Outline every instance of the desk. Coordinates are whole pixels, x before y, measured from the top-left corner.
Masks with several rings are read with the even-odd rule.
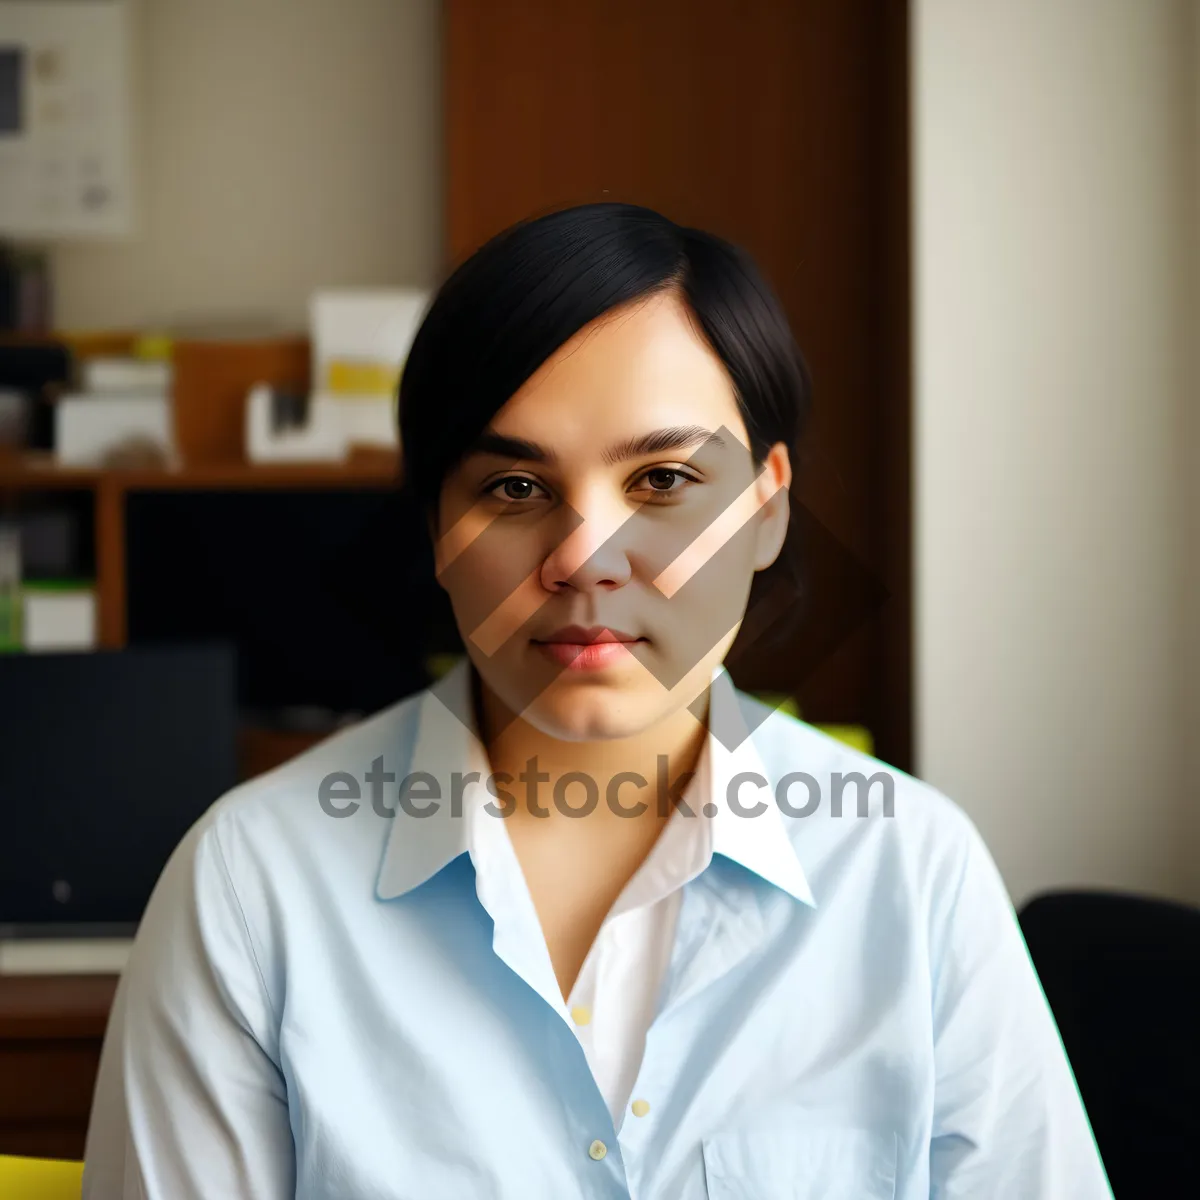
[[[88,1118],[103,1036],[117,983],[116,975],[0,976],[0,1154],[82,1159]]]

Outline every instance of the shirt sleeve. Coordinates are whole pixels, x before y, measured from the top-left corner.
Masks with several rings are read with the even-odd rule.
[[[1062,1042],[1023,939],[1015,912],[994,862],[974,826],[967,821],[957,880],[942,908],[933,983],[933,1025],[936,1080],[930,1162],[931,1200],[976,1200],[980,1197],[1017,1197],[1032,1200],[1112,1200],[1112,1194]]]
[[[202,818],[175,850],[153,892],[117,990],[103,1047],[86,1146],[83,1200],[281,1200],[294,1195],[295,1167],[285,1082],[278,1061],[278,1024],[241,905],[231,878],[215,821]]]

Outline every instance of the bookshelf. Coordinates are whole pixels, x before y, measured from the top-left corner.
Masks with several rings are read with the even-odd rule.
[[[24,492],[87,491],[94,495],[94,523],[98,644],[103,648],[122,648],[126,641],[124,501],[130,491],[287,489],[292,490],[357,487],[382,488],[400,485],[399,453],[373,449],[356,452],[341,464],[315,463],[256,464],[230,461],[185,465],[175,469],[151,468],[110,469],[62,466],[48,456],[28,455],[0,458],[0,495]]]
[[[101,649],[121,649],[127,641],[125,501],[130,492],[199,491],[313,490],[357,488],[384,489],[400,486],[400,461],[398,452],[363,447],[341,463],[297,463],[257,464],[233,460],[185,465],[175,469],[160,468],[112,469],[63,466],[46,455],[0,456],[0,503],[19,493],[87,492],[92,495],[96,573],[97,643]],[[262,728],[247,723],[239,731],[238,759],[241,778],[251,778],[280,764],[318,742],[323,734]]]

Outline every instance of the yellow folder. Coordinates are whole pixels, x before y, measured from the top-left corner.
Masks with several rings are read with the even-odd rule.
[[[13,1157],[0,1155],[0,1196],[6,1200],[77,1200],[81,1197],[83,1166],[81,1162],[46,1159]]]

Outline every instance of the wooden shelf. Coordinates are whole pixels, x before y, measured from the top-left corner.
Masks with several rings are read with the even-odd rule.
[[[16,975],[0,976],[0,1041],[39,1039],[98,1039],[102,1037],[118,980],[117,975]]]
[[[42,490],[85,490],[109,488],[119,492],[134,490],[232,490],[332,488],[364,486],[376,487],[400,482],[399,455],[393,451],[355,453],[342,463],[296,463],[256,464],[244,462],[220,462],[182,466],[178,468],[129,468],[109,469],[60,465],[48,456],[31,455],[0,459],[0,489],[23,491]]]

